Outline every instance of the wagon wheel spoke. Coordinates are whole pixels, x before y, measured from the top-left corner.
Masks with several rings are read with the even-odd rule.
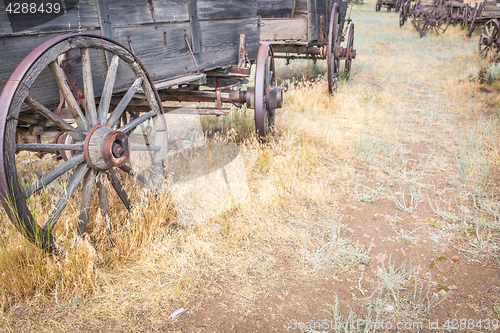
[[[130,200],[126,192],[116,174],[111,168],[108,173],[108,177],[111,183],[111,184],[123,203],[125,205],[126,209],[130,211],[132,207]]]
[[[88,217],[90,206],[91,197],[95,187],[96,178],[96,174],[94,170],[89,169],[86,174],[84,179],[84,183],[82,193],[82,197],[78,222],[78,234],[82,237],[84,236],[87,228]]]
[[[66,132],[76,140],[80,140],[80,141],[85,139],[85,135],[79,130],[75,128],[40,103],[29,96],[23,102],[32,108],[37,112],[42,115],[46,118],[51,121],[58,127],[62,130]]]
[[[85,95],[85,107],[87,119],[90,123],[92,127],[98,125],[97,113],[96,109],[94,91],[92,76],[92,72],[90,58],[90,49],[86,48],[81,50],[81,54],[82,72],[83,80]]]
[[[149,111],[149,112],[131,121],[125,125],[118,130],[124,133],[127,133],[131,131],[136,127],[147,120],[155,116],[156,115],[156,111]]]
[[[119,167],[119,169],[133,177],[143,184],[146,184],[146,178],[142,175],[126,165]]]
[[[77,154],[79,155],[75,155],[48,174],[30,186],[26,188],[23,192],[25,197],[27,198],[40,190],[45,186],[46,186],[56,179],[58,178],[73,168],[84,161],[84,158],[82,154]]]
[[[49,219],[43,228],[45,230],[50,233],[56,224],[59,218],[67,205],[67,203],[71,198],[80,182],[82,181],[85,175],[90,168],[87,164],[81,163],[77,168],[73,174],[66,187],[66,189],[60,198],[51,214]]]
[[[98,111],[98,120],[100,125],[105,125],[107,121],[107,117],[108,113],[114,85],[118,68],[119,62],[119,56],[115,55],[112,59],[110,65],[108,69],[107,75],[104,86],[99,105]]]
[[[78,151],[83,151],[83,144],[21,144],[17,143],[16,146],[16,151],[22,151],[45,152],[53,152],[65,150]]]
[[[65,99],[78,127],[81,131],[85,132],[89,130],[90,126],[87,120],[83,114],[78,102],[72,92],[66,80],[65,75],[62,69],[59,64],[55,60],[49,64],[49,67],[55,80]]]
[[[109,204],[106,187],[103,181],[99,180],[98,179],[97,183],[99,202],[101,208],[102,214],[106,224],[109,229],[110,219],[110,211]]]
[[[111,128],[114,128],[131,100],[138,89],[140,87],[143,80],[142,78],[135,79],[135,81],[121,100],[117,106],[112,113],[108,120],[106,125]]]

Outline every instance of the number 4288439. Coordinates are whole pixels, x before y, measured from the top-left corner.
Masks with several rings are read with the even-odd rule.
[[[43,3],[39,4],[35,3],[17,2],[7,4],[6,11],[10,14],[56,14],[60,13],[61,9],[60,3]]]
[[[500,324],[499,320],[495,319],[492,320],[488,319],[482,319],[484,320],[478,319],[477,320],[471,319],[449,319],[443,324],[443,328],[448,329],[454,330],[463,329],[491,329],[496,330],[500,328]]]

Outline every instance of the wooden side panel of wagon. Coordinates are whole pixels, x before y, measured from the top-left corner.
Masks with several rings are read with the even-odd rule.
[[[238,48],[241,34],[247,35],[248,52],[250,60],[255,60],[260,41],[256,1],[238,0],[227,1],[221,0],[152,0],[153,7],[143,0],[120,1],[116,0],[80,0],[78,4],[64,14],[48,22],[19,31],[13,28],[9,21],[3,1],[0,5],[0,81],[0,92],[16,66],[37,46],[57,35],[79,32],[102,34],[119,42],[123,45],[131,48],[151,74],[153,81],[160,81],[185,75],[197,71],[189,49],[189,45],[194,51],[199,70],[206,70],[234,65],[238,63]],[[100,56],[93,58],[93,68],[96,78],[102,78],[95,84],[98,92],[103,86],[107,65],[103,52]],[[116,90],[125,89],[130,86],[133,77],[119,70]],[[56,91],[57,87],[48,72],[41,74],[48,76],[46,91]],[[47,102],[43,96],[36,96],[42,102]]]

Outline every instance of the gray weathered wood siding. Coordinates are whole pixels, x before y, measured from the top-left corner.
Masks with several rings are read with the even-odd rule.
[[[61,15],[52,20],[36,26],[17,32],[13,31],[5,6],[4,1],[0,1],[0,37],[11,35],[20,35],[46,33],[57,32],[76,32],[99,27],[96,3],[96,0],[79,0],[78,4],[64,15],[61,9]],[[29,21],[31,17],[24,15],[20,18]],[[25,22],[28,27],[30,22]],[[42,16],[43,14],[35,14]]]
[[[184,37],[184,33],[188,34],[188,39],[192,47],[191,26],[188,5],[189,0],[153,0],[155,23],[148,2],[144,0],[106,0],[109,6],[112,38],[126,46],[129,38],[135,53],[150,73],[155,82],[191,73],[196,69]],[[200,52],[195,55],[199,68],[206,70],[238,64],[239,34],[246,34],[250,59],[255,61],[260,41],[260,29],[258,23],[256,0],[196,0],[200,45]],[[0,0],[0,92],[5,84],[2,80],[7,80],[20,62],[35,48],[42,43],[56,36],[80,31],[101,34],[97,2],[102,0],[80,0],[77,6],[63,15],[41,25],[21,31],[14,32],[10,25],[4,6],[4,2]],[[93,74],[103,76],[106,64],[103,52],[92,58]],[[117,82],[121,82],[122,89],[130,84],[131,76],[127,71],[119,70]],[[47,84],[47,91],[54,90],[51,82]]]

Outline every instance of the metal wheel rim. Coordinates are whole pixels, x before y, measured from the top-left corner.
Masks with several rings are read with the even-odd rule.
[[[338,80],[339,72],[338,60],[334,54],[334,48],[337,43],[339,24],[339,11],[337,3],[333,3],[330,19],[329,30],[328,34],[327,57],[327,64],[328,86],[328,90],[331,95],[336,88]]]
[[[348,54],[345,60],[344,68],[344,72],[346,79],[348,79],[350,75],[351,64],[352,60],[351,55],[351,50],[353,49],[354,31],[354,23],[351,22],[349,26],[348,40],[347,43]]]
[[[276,86],[275,67],[274,58],[271,46],[268,44],[262,44],[259,48],[257,58],[255,80],[255,88],[254,92],[255,96],[255,125],[257,134],[262,143],[267,137],[267,136],[273,132],[274,128],[275,110],[270,110],[267,105],[266,96],[266,89],[270,86]]]

